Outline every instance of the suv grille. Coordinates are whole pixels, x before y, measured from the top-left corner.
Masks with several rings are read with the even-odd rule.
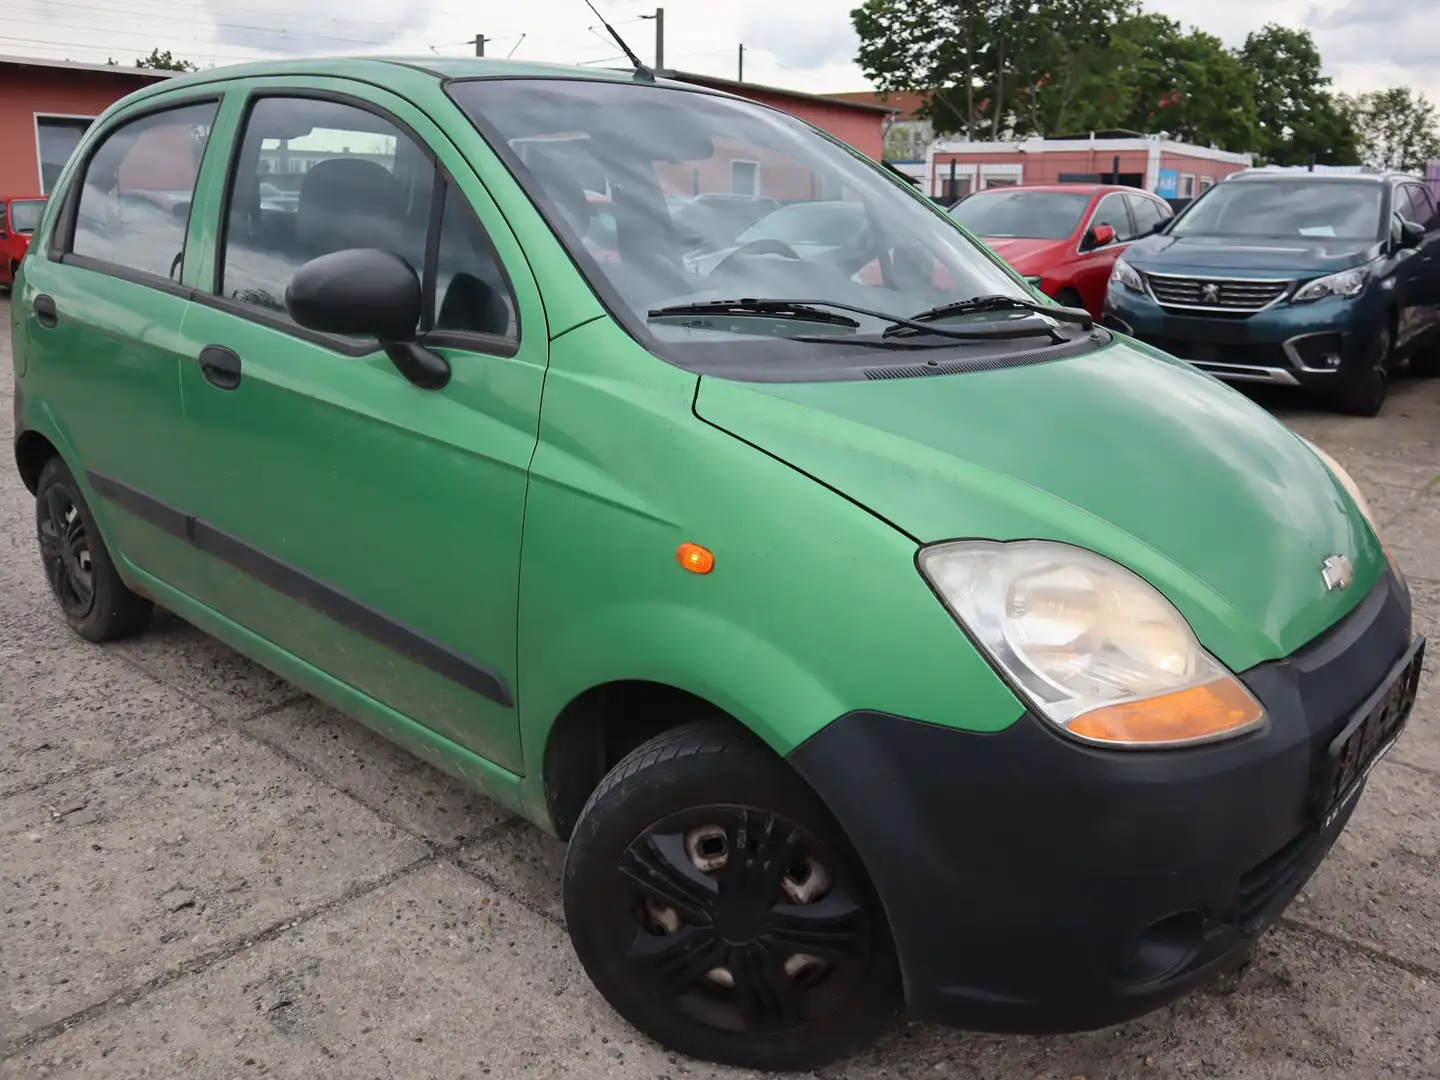
[[[1292,283],[1288,280],[1214,279],[1147,274],[1146,278],[1154,297],[1162,306],[1244,312],[1254,312],[1264,309],[1285,295]]]

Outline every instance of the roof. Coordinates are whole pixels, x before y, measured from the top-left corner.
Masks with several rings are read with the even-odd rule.
[[[1240,171],[1225,178],[1225,182],[1243,181],[1248,182],[1289,180],[1302,179],[1327,183],[1350,182],[1368,182],[1381,183],[1393,181],[1405,181],[1424,183],[1422,179],[1411,174],[1395,171],[1349,172],[1341,173],[1284,169],[1255,168]]]
[[[928,104],[930,97],[930,91],[918,91],[899,90],[895,91],[865,91],[847,92],[829,95],[833,98],[853,102],[857,104],[868,104],[892,110],[898,114],[898,118],[906,120],[915,119],[922,108]]]
[[[1129,185],[1094,182],[1057,182],[1059,183],[1025,184],[983,189],[972,193],[972,197],[980,194],[1020,191],[1037,191],[1060,192],[1093,195],[1101,193],[1120,192],[1124,193],[1153,194]]]
[[[154,80],[173,78],[185,73],[170,70],[132,67],[115,64],[95,64],[35,57],[0,55],[0,65],[6,65],[50,68],[77,71],[97,72],[131,78]]]
[[[1096,151],[1111,153],[1118,151],[1150,151],[1157,148],[1162,152],[1202,159],[1249,166],[1253,165],[1254,155],[1249,153],[1237,153],[1181,142],[1156,135],[1113,138],[1097,132],[1093,138],[1089,135],[1056,139],[1034,136],[1013,141],[967,141],[963,139],[941,140],[932,143],[927,153],[927,160],[933,160],[937,155],[1061,153]]]

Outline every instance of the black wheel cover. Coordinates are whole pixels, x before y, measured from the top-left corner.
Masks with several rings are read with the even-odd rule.
[[[672,814],[639,834],[624,852],[611,883],[611,945],[651,997],[707,1026],[747,1034],[773,1034],[794,1029],[834,1012],[855,992],[870,965],[872,926],[862,889],[835,852],[806,830],[777,814],[737,805],[711,805]],[[701,872],[686,850],[685,833],[699,826],[723,829],[727,862],[713,874]],[[785,889],[786,877],[812,865],[823,866],[831,882],[823,895],[808,903],[795,903]],[[659,931],[647,917],[647,900],[678,915],[683,925],[672,932]],[[786,971],[787,960],[803,956],[806,970]],[[725,970],[730,985],[715,981],[715,969]]]
[[[90,543],[76,494],[62,482],[48,486],[37,503],[37,528],[42,560],[51,589],[66,615],[74,619],[84,619],[92,611],[95,601],[95,580]]]

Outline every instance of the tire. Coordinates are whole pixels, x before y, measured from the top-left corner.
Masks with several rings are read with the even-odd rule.
[[[67,623],[78,635],[92,642],[104,642],[132,636],[144,630],[153,608],[152,602],[133,593],[121,580],[76,482],[59,455],[50,458],[42,469],[36,491],[37,538],[46,579]]]
[[[1066,288],[1059,293],[1055,298],[1056,302],[1062,306],[1085,310],[1085,305],[1079,293],[1075,290],[1071,288]]]
[[[904,1006],[900,972],[885,915],[856,854],[820,799],[762,741],[731,724],[708,721],[680,726],[641,745],[612,769],[589,799],[576,824],[567,855],[563,888],[566,920],[575,950],[595,986],[622,1017],[666,1048],[709,1061],[764,1070],[811,1070],[868,1046]],[[749,857],[734,861],[730,852],[744,847]]]
[[[1440,376],[1440,338],[1428,343],[1410,357],[1409,364],[1410,373],[1414,376],[1428,378]]]
[[[1340,380],[1332,400],[1338,410],[1349,415],[1371,417],[1378,415],[1382,408],[1388,392],[1393,340],[1390,322],[1387,318],[1380,325],[1371,347],[1360,362],[1350,370],[1342,369],[1339,375]]]

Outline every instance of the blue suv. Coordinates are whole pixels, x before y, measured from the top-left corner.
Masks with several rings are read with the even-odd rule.
[[[1105,314],[1107,324],[1229,381],[1300,386],[1323,394],[1341,411],[1370,417],[1380,412],[1395,365],[1406,356],[1415,374],[1440,374],[1440,218],[1431,191],[1420,180],[1401,174],[1322,174],[1256,170],[1234,174],[1117,259],[1108,287]]]

